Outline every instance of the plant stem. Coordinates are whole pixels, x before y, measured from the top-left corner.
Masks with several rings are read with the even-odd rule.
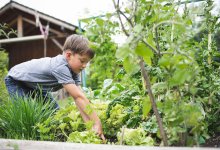
[[[162,120],[158,111],[156,103],[151,89],[151,86],[148,73],[145,69],[144,66],[144,62],[143,58],[139,57],[140,61],[139,66],[140,64],[142,75],[144,78],[145,82],[145,86],[148,91],[148,95],[149,95],[153,110],[155,114],[157,120],[161,135],[164,145],[164,146],[168,146],[167,137],[167,136],[163,127]]]
[[[212,37],[212,33],[210,31],[208,34],[208,53],[209,51],[208,58],[208,64],[211,64],[211,54],[210,56],[211,49]]]
[[[121,136],[120,145],[123,145],[124,135],[125,127],[123,125],[122,130]]]

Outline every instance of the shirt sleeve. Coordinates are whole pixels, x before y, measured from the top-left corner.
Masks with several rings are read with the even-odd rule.
[[[73,83],[71,84],[76,84],[75,79],[73,79],[71,72],[67,66],[63,65],[61,66],[60,66],[56,68],[51,72],[54,77],[58,80],[58,83],[63,84],[69,84]],[[76,81],[78,82],[77,79]]]
[[[73,78],[74,80],[76,85],[81,85],[80,75],[79,74],[75,74],[74,76],[73,74]]]

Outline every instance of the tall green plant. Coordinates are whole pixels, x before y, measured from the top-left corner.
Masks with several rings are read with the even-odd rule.
[[[49,102],[45,102],[43,98],[41,96],[37,98],[36,96],[34,99],[30,98],[25,98],[19,97],[15,97],[10,99],[11,100],[6,101],[1,105],[0,106],[0,136],[5,138],[20,139],[37,140],[41,138],[39,138],[39,134],[37,131],[36,125],[44,121],[53,114],[55,110],[54,110],[53,106],[54,105]]]
[[[91,65],[89,66],[87,70],[87,74],[89,77],[87,81],[89,86],[93,88],[94,89],[101,88],[102,84],[104,80],[109,78],[113,79],[115,78],[117,73],[120,68],[120,64],[115,57],[115,53],[117,48],[117,45],[112,38],[115,34],[118,23],[116,22],[111,21],[111,15],[106,15],[108,16],[107,20],[106,18],[104,19],[100,17],[93,19],[84,20],[87,24],[85,28],[87,32],[85,34],[89,39],[92,42],[96,44],[93,44],[93,49],[95,50],[96,54],[95,58],[91,61]]]
[[[0,23],[0,38],[9,38],[13,37],[17,35],[17,32],[11,28],[8,24],[4,23]]]
[[[8,97],[8,95],[5,84],[4,83],[4,79],[7,73],[8,57],[8,56],[4,51],[0,51],[0,57],[1,55],[0,60],[0,102],[1,102],[7,99]]]
[[[0,102],[7,99],[8,98],[8,94],[4,83],[4,77],[5,77],[7,73],[8,63],[8,55],[5,53],[3,48],[1,46],[0,49],[0,57],[1,55],[0,60]],[[0,38],[9,38],[16,35],[16,31],[15,31],[12,29],[6,24],[1,24],[0,22]]]
[[[209,123],[205,119],[208,113],[206,109],[207,103],[206,99],[213,99],[216,103],[216,92],[210,94],[214,91],[218,91],[219,87],[217,73],[220,71],[212,69],[212,62],[210,58],[214,51],[209,48],[213,46],[209,36],[201,42],[195,41],[194,37],[198,31],[193,28],[199,26],[190,15],[189,10],[186,6],[182,15],[177,12],[181,6],[168,0],[152,1],[130,1],[122,6],[120,0],[116,1],[113,0],[120,25],[120,32],[124,33],[127,38],[126,42],[119,47],[116,52],[116,57],[122,61],[124,72],[121,76],[127,76],[127,78],[119,77],[127,80],[124,82],[130,83],[129,79],[142,71],[142,77],[136,76],[139,82],[142,80],[145,87],[141,89],[150,95],[147,99],[151,99],[152,107],[156,116],[160,131],[158,135],[163,141],[163,145],[198,145],[204,142],[208,137],[206,129]],[[204,80],[208,81],[207,76],[205,72],[204,65],[207,61],[207,65],[205,68],[209,68],[208,72],[216,72],[216,74],[212,74],[212,82],[203,82]],[[206,10],[204,13],[209,21],[206,23],[211,23],[211,26],[206,24],[205,28],[215,26],[215,19],[208,15],[209,14]],[[208,6],[203,8],[212,11],[211,2],[207,1]],[[93,37],[101,36],[102,32],[98,34],[94,32]],[[168,142],[166,139],[165,131],[167,132]],[[147,110],[147,105],[144,106],[143,110]],[[160,115],[164,117],[161,122]],[[213,107],[216,115],[216,107]],[[204,50],[204,45],[208,50]],[[213,28],[212,32],[217,30]],[[200,91],[206,91],[204,94]],[[189,117],[188,113],[192,114]],[[164,127],[161,126],[163,122]],[[107,34],[108,30],[104,33]],[[201,22],[203,25],[205,22]]]
[[[198,85],[199,88],[198,93],[203,96],[203,100],[201,101],[204,107],[206,114],[206,119],[208,123],[208,128],[211,135],[215,134],[216,132],[220,132],[219,124],[219,120],[220,118],[218,114],[219,114],[220,100],[220,95],[219,90],[220,90],[219,63],[215,61],[216,58],[219,59],[220,53],[218,49],[220,48],[215,46],[220,42],[213,37],[218,36],[219,32],[220,23],[219,22],[220,14],[214,15],[213,16],[212,12],[214,5],[212,0],[208,0],[205,4],[203,15],[204,15],[204,22],[202,25],[204,31],[201,36],[200,43],[196,45],[198,50],[197,55],[197,60],[200,65],[201,73],[202,77]]]

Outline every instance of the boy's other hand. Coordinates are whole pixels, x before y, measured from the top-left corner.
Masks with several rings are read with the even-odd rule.
[[[106,139],[104,135],[105,134],[101,134],[100,138],[103,140],[103,143],[106,143]]]
[[[101,124],[94,124],[93,127],[93,129],[104,142],[106,140],[103,133]]]

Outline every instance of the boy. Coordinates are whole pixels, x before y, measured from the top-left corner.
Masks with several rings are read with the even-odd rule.
[[[103,133],[101,124],[100,120],[95,112],[93,110],[92,114],[88,114],[84,111],[87,105],[91,104],[82,91],[79,85],[79,73],[85,68],[87,64],[94,56],[94,51],[89,48],[89,41],[85,38],[83,36],[74,34],[66,38],[63,49],[63,54],[55,57],[49,58],[49,57],[31,60],[17,65],[10,69],[9,73],[5,79],[5,83],[7,87],[10,96],[17,95],[23,97],[30,96],[32,92],[41,93],[44,98],[50,100],[51,102],[54,101],[50,93],[52,91],[56,91],[64,87],[68,93],[72,96],[79,110],[84,121],[86,122],[93,119],[94,123],[93,129],[104,141],[105,139]],[[58,108],[57,102],[54,107]]]

